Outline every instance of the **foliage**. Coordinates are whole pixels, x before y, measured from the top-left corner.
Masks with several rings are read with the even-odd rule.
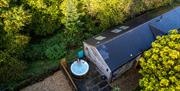
[[[56,59],[54,60],[56,60],[62,57],[62,54],[63,56],[65,52],[64,47],[66,46],[62,45],[60,45],[56,44],[48,48],[45,52],[45,54],[47,57],[48,58],[52,60]]]
[[[152,48],[145,52],[144,51],[143,57],[140,58],[140,64],[142,68],[141,70],[140,68],[140,72],[143,76],[143,77],[140,81],[140,86],[141,86],[143,91],[175,91],[180,90],[180,34],[177,34],[177,30],[170,30],[172,31],[168,34],[170,35],[165,35],[161,37],[159,36],[158,35],[157,40],[152,43]]]
[[[8,53],[0,51],[0,83],[2,83],[8,81],[14,80],[19,78],[20,76],[21,78],[21,75],[25,67],[25,64],[21,61],[17,60],[19,59],[14,58],[9,55],[8,54]]]
[[[97,21],[98,19],[100,23],[100,26],[104,29],[109,28],[111,26],[116,25],[123,22],[125,20],[125,16],[128,12],[129,14],[129,7],[131,4],[133,0],[109,0],[111,1],[103,0],[86,0],[85,4],[86,4],[88,12],[91,16],[96,17]]]
[[[6,9],[2,10],[2,14],[1,12],[0,17],[1,26],[0,24],[1,29],[0,34],[1,41],[0,42],[1,46],[0,47],[0,82],[5,82],[13,80],[19,79],[24,70],[26,65],[25,64],[21,59],[23,59],[22,56],[24,49],[29,42],[30,38],[26,35],[22,34],[21,33],[24,28],[30,21],[31,16],[29,12],[25,10],[24,10],[23,6],[17,6],[13,7],[9,7]]]
[[[1,21],[1,27],[3,28],[0,33],[1,37],[1,41],[0,45],[1,44],[0,48],[2,51],[6,51],[10,55],[17,58],[21,58],[19,57],[22,56],[23,51],[25,47],[29,42],[30,38],[26,35],[22,34],[21,33],[24,27],[25,26],[29,23],[31,19],[30,20],[31,16],[29,12],[25,10],[24,11],[23,6],[18,6],[16,7],[12,7],[7,10],[3,10],[5,11],[0,15]]]
[[[29,48],[26,49],[25,54],[26,55],[24,55],[27,60],[35,61],[38,60],[60,60],[58,59],[65,55],[66,51],[65,52],[66,45],[66,41],[62,40],[64,36],[63,37],[62,33],[59,33],[55,35],[52,38],[44,39],[39,43],[33,44],[30,45]]]
[[[31,25],[27,28],[37,35],[44,36],[48,35],[53,33],[53,32],[61,27],[61,10],[60,8],[61,0],[25,0],[24,2],[27,6],[28,8],[29,6],[32,13],[32,20]]]
[[[61,6],[63,15],[62,22],[65,26],[66,30],[65,28],[65,34],[67,34],[67,38],[66,36],[68,42],[71,43],[72,46],[76,45],[77,43],[78,45],[77,41],[81,40],[82,35],[82,31],[83,23],[81,20],[81,17],[83,17],[85,13],[86,12],[81,12],[81,10],[83,6],[81,6],[81,3],[77,0],[65,0],[63,1]],[[80,34],[81,36],[79,36]]]
[[[119,87],[113,87],[112,91],[121,91]]]
[[[71,35],[74,33],[77,33],[79,30],[78,23],[80,23],[79,16],[80,18],[80,13],[78,13],[77,4],[78,6],[78,1],[76,0],[64,0],[61,6],[62,8],[62,12],[64,15],[64,16],[62,20],[62,21],[64,24],[66,28],[68,33]]]
[[[146,9],[150,9],[157,8],[164,5],[169,4],[170,4],[175,0],[142,0],[142,2],[144,5]]]
[[[21,58],[23,57],[24,48],[26,48],[26,47],[29,42],[30,38],[28,36],[19,34],[14,35],[10,34],[7,34],[6,37],[5,41],[3,45],[5,46],[5,49],[2,51],[5,51],[11,55],[12,57]]]
[[[142,12],[146,10],[152,9],[168,4],[173,2],[175,0],[85,0],[84,3],[86,6],[87,11],[88,9],[88,14],[92,15],[91,16],[96,18],[96,22],[100,23],[100,27],[103,29],[106,29],[112,26],[123,23],[128,17],[129,16],[133,16]]]
[[[65,55],[66,51],[65,48],[66,50],[66,41],[62,40],[59,39],[63,39],[63,35],[60,33],[50,39],[46,40],[43,40],[44,46],[46,50],[44,51],[46,56],[49,60],[58,60]]]
[[[50,65],[52,64],[57,66],[57,60],[68,54],[68,53],[82,45],[83,40],[101,32],[106,29],[115,25],[122,23],[130,16],[138,14],[146,10],[152,9],[168,4],[171,0],[116,0],[0,0],[0,60],[3,59],[3,62],[0,62],[0,82],[4,82],[9,81],[10,83],[13,79],[15,80],[21,77],[20,75],[24,70],[25,66],[24,62],[28,64],[28,68],[29,72],[27,72],[28,76],[35,76],[31,74],[34,74],[44,72],[41,68],[46,70],[50,69]],[[14,78],[8,79],[12,77],[12,74],[14,74]],[[34,64],[38,64],[35,68]]]
[[[28,12],[23,9],[23,6],[19,6],[21,7],[13,7],[10,9],[1,14],[0,13],[0,18],[4,19],[3,20],[3,24],[2,24],[4,31],[8,32],[9,33],[17,33],[21,30],[22,30],[23,27],[27,25],[30,21],[31,20],[31,16]]]
[[[0,3],[0,8],[5,7],[9,7],[9,4],[10,0],[1,0]]]

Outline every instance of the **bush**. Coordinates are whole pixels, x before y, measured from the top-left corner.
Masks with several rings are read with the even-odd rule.
[[[7,7],[9,7],[9,4],[10,0],[1,0],[0,3],[0,8]]]
[[[180,50],[180,34],[177,34],[177,30],[172,30],[169,35],[165,35],[161,37],[159,36],[158,35],[157,40],[152,43],[152,48],[145,52],[144,53],[142,57],[140,59],[140,64],[142,68],[141,68],[139,72],[143,75],[143,77],[140,81],[139,83],[142,88],[143,91],[176,91],[180,90]]]
[[[53,36],[53,37],[41,40],[40,43],[31,44],[26,50],[24,54],[26,55],[24,55],[26,59],[31,61],[42,60],[57,60],[63,56],[65,55],[66,51],[66,41],[64,41],[64,38],[62,33],[59,33]]]
[[[21,30],[22,30],[24,26],[25,26],[30,22],[31,18],[31,14],[29,13],[23,9],[23,6],[18,7],[17,5],[17,7],[13,7],[7,10],[4,10],[4,12],[0,14],[0,18],[3,20],[2,23],[3,30],[7,32],[8,33],[17,33]]]
[[[0,51],[0,83],[1,83],[13,80],[20,78],[22,74],[24,69],[25,69],[25,64],[21,61],[15,58],[11,57],[8,53]]]
[[[79,9],[78,6],[80,2],[76,0],[64,0],[61,6],[63,15],[64,15],[62,19],[62,23],[65,25],[66,29],[66,33],[67,33],[69,37],[75,36],[78,32],[82,32],[81,31],[79,26],[81,25],[81,22],[80,17],[83,16],[83,13],[79,12],[80,7]]]
[[[0,46],[0,83],[4,83],[13,81],[14,80],[20,79],[23,72],[26,66],[24,62],[20,61],[20,59],[23,59],[23,56],[22,56],[24,49],[29,42],[30,38],[26,35],[22,34],[21,33],[25,26],[29,23],[31,19],[31,15],[28,11],[24,10],[23,6],[17,6],[11,7],[7,4],[11,2],[7,2],[6,8],[2,8],[0,12],[1,12],[0,17],[0,29],[1,27],[0,36]],[[0,3],[2,3],[1,1]]]
[[[96,21],[97,19],[99,23],[100,21],[100,25],[103,29],[110,28],[108,27],[113,26],[123,22],[126,18],[125,16],[128,12],[129,14],[129,9],[130,9],[129,7],[131,4],[133,0],[88,0],[85,2],[86,8],[87,9],[89,14],[93,17],[96,17]]]
[[[144,5],[147,10],[150,9],[159,8],[157,7],[163,6],[169,4],[170,4],[175,0],[142,0],[142,1]]]
[[[152,9],[162,6],[166,5],[173,2],[175,0],[85,0],[84,3],[87,6],[85,7],[87,10],[89,15],[92,15],[90,16],[95,17],[95,20],[100,23],[100,27],[103,29],[106,29],[112,26],[123,23],[129,16],[133,16],[140,13],[141,12]]]
[[[4,37],[6,37],[5,42],[4,40],[3,44],[5,47],[5,49],[3,51],[7,52],[10,56],[11,54],[11,57],[20,58],[18,59],[23,59],[23,56],[24,50],[27,46],[28,42],[29,44],[30,37],[29,37],[25,35],[17,34],[12,34],[14,35],[10,34],[11,35],[8,34]]]
[[[119,87],[113,87],[112,91],[121,91]]]
[[[46,57],[51,60],[57,60],[62,57],[65,53],[66,50],[65,49],[64,51],[65,47],[64,45],[55,44],[55,45],[49,47],[45,52]]]
[[[0,34],[0,39],[1,37],[0,42],[0,51],[6,52],[6,53],[12,57],[18,58],[19,59],[23,59],[24,55],[23,57],[24,50],[27,46],[28,42],[29,44],[30,37],[26,36],[28,35],[23,35],[18,33],[16,34],[10,33],[6,33],[3,31],[1,31]]]
[[[85,10],[83,9],[84,5],[83,6],[82,1],[74,0],[64,0],[62,3],[61,7],[63,15],[63,16],[62,20],[61,20],[65,27],[65,32],[63,32],[67,35],[65,37],[68,44],[67,46],[70,47],[70,48],[78,45],[80,40],[82,40],[84,36],[83,31],[84,29],[88,29],[89,28],[85,27],[85,21],[82,22],[83,18],[85,18]]]
[[[26,5],[29,9],[30,7],[30,12],[32,12],[32,21],[30,25],[29,27],[28,25],[28,30],[30,30],[37,35],[45,36],[51,34],[53,34],[55,30],[59,29],[61,26],[61,14],[62,16],[61,12],[60,5],[62,1],[60,0],[27,0],[23,1]]]
[[[45,48],[44,52],[46,57],[50,60],[58,60],[64,56],[66,52],[66,45],[67,45],[65,40],[64,42],[64,38],[62,33],[59,33],[57,34],[51,38],[49,39],[43,40],[42,42]]]

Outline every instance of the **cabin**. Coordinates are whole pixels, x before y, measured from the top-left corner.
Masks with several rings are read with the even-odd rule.
[[[133,63],[137,60],[142,53],[150,48],[151,48],[151,44],[156,38],[157,37],[155,36],[168,34],[168,31],[174,29],[180,29],[180,7],[178,7],[166,13],[151,19],[150,18],[145,16],[141,16],[141,18],[137,18],[120,26],[117,26],[113,28],[107,30],[83,42],[85,55],[88,59],[96,65],[99,70],[99,73],[103,75],[107,78],[107,80],[111,81],[119,76],[132,67]]]

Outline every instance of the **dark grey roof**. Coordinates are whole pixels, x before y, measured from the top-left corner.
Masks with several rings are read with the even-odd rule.
[[[154,37],[152,33],[149,29],[148,24],[146,24],[142,26],[131,30],[132,31],[125,32],[123,35],[119,36],[116,38],[99,46],[97,46],[97,48],[100,53],[110,68],[111,70],[115,70],[120,66],[126,63],[134,58],[140,54],[144,51],[151,47],[151,43],[154,41]]]
[[[159,35],[167,34],[169,30],[175,29],[179,29],[180,27],[180,7],[177,8],[162,15],[161,15],[159,20],[154,21],[149,24],[151,28],[151,29],[156,36]]]
[[[124,23],[124,24],[116,26],[105,31],[85,41],[85,42],[91,45],[96,46],[103,44],[103,43],[112,39],[115,37],[120,35],[123,34],[123,33],[128,31],[146,22],[152,19],[153,18],[157,17],[152,15],[148,13],[147,13],[145,14],[144,14],[129,21]],[[112,33],[111,31],[116,29],[120,29],[121,28],[118,28],[122,26],[129,26],[129,28],[127,29],[121,29],[124,30],[118,33]],[[107,37],[105,39],[101,40],[96,40],[95,38],[99,36],[102,36]],[[162,14],[164,12],[158,12],[157,16]]]
[[[180,7],[170,11],[169,12],[162,15],[154,18],[150,20],[149,18],[145,16],[139,17],[129,22],[124,24],[125,26],[129,26],[129,28],[119,32],[120,33],[113,33],[112,31],[115,29],[119,29],[119,26],[116,26],[118,27],[106,31],[86,41],[86,43],[93,45],[97,48],[100,53],[111,70],[113,71],[117,69],[124,64],[130,61],[137,56],[143,52],[151,47],[151,43],[155,40],[155,36],[160,35],[161,35],[168,32],[170,30],[176,28],[180,28],[180,19],[179,21],[180,13]],[[96,39],[97,37],[103,40],[98,40]],[[158,28],[158,32],[156,31]],[[162,22],[157,22],[160,21]],[[102,38],[105,37],[104,39]]]

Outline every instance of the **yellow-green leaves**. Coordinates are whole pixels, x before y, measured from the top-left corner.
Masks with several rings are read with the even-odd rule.
[[[25,63],[14,57],[13,57],[6,52],[4,52],[0,50],[0,83],[2,83],[12,80],[18,79],[22,74],[25,68]]]
[[[178,59],[179,56],[180,58],[180,52],[175,50],[171,50],[173,51],[170,51],[169,56],[173,59]]]
[[[17,46],[20,46],[28,44],[28,43],[30,39],[30,37],[23,35],[15,35],[15,40],[14,41],[16,44],[20,44]]]
[[[178,65],[174,67],[175,70],[179,72],[180,72],[180,65]]]
[[[175,0],[142,0],[142,1],[148,10],[149,9],[156,8],[166,4],[169,4],[173,2]]]
[[[87,7],[85,8],[87,9],[89,14],[94,17],[96,17],[97,20],[100,20],[100,27],[104,28],[104,29],[108,28],[113,25],[116,25],[123,22],[126,18],[125,19],[125,15],[129,14],[130,8],[131,5],[133,0],[84,0],[86,1],[85,3]]]
[[[142,57],[139,59],[141,67],[143,68],[139,71],[143,76],[143,77],[140,81],[140,86],[141,86],[143,91],[175,91],[179,89],[180,85],[180,49],[179,51],[180,45],[180,34],[178,34],[177,30],[171,30],[169,34],[170,35],[159,36],[155,39],[157,40],[152,43],[152,48],[147,51],[144,52],[143,57]],[[148,80],[146,79],[151,79],[154,78],[154,80]]]
[[[9,4],[10,0],[0,0],[0,8],[5,7],[9,7]]]
[[[3,20],[3,26],[2,24],[4,31],[5,31],[9,33],[9,32],[13,33],[11,32],[15,33],[19,32],[21,29],[31,21],[31,15],[27,12],[29,11],[25,11],[23,8],[23,6],[19,6],[21,7],[13,7],[9,10],[1,14],[0,13],[0,18],[4,19]]]
[[[32,8],[41,10],[47,8],[47,6],[44,2],[44,0],[25,0],[29,6],[33,7]]]
[[[175,76],[171,76],[170,78],[169,76],[169,80],[173,83],[174,83],[178,80]]]
[[[160,86],[164,87],[162,86],[168,86],[169,84],[169,80],[165,79],[162,79],[160,82]]]
[[[64,15],[63,20],[62,18],[62,23],[64,23],[69,33],[73,33],[78,32],[77,25],[76,25],[79,20],[80,13],[78,13],[77,4],[78,6],[78,1],[76,0],[64,0],[61,6],[62,8],[62,12]]]
[[[44,36],[49,35],[54,33],[54,31],[58,31],[62,24],[61,23],[61,19],[62,13],[60,7],[62,0],[22,0],[24,4],[24,6],[29,7],[29,9],[32,15],[32,21],[28,27],[27,29],[36,35]]]

